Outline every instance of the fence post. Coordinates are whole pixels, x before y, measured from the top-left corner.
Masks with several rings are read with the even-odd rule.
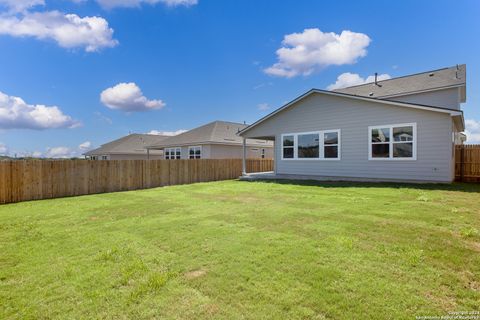
[[[461,145],[460,152],[460,181],[463,182],[464,182],[464,166],[465,166],[464,162],[465,154],[465,150],[464,145]]]

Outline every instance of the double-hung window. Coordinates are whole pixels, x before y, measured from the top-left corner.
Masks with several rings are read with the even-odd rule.
[[[323,135],[324,146],[323,147],[324,154],[324,158],[329,159],[338,159],[339,157],[339,131],[332,131],[330,132],[324,132]]]
[[[292,159],[301,160],[305,159],[322,160],[340,160],[340,130],[325,130],[323,131],[308,132],[302,133],[286,134],[282,135],[282,159]]]
[[[165,159],[168,160],[181,159],[181,148],[179,147],[175,147],[177,148],[165,148]]]
[[[369,160],[416,160],[416,143],[417,139],[416,134],[416,123],[410,123],[406,124],[385,125],[377,126],[373,126],[369,127]]]
[[[201,159],[201,153],[202,149],[201,146],[191,146],[187,149],[189,149],[189,159]]]
[[[294,151],[294,140],[295,136],[293,135],[283,135],[282,138],[282,158],[285,159],[293,159],[294,157],[295,152]]]

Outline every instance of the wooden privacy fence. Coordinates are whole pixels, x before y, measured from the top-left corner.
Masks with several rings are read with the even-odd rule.
[[[470,182],[480,182],[480,145],[464,145],[460,146],[456,146],[455,155],[455,177],[457,181]]]
[[[199,159],[197,160],[124,160],[102,161],[80,160],[40,160],[0,161],[0,203],[11,203],[29,200],[34,200],[120,191],[150,188],[162,186],[232,179],[238,178],[242,171],[242,159]],[[273,171],[273,160],[265,159],[247,159],[247,172]]]

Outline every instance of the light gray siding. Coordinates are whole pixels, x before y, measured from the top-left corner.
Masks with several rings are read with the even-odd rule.
[[[201,157],[204,159],[207,159],[211,158],[211,149],[210,145],[202,145]],[[181,159],[189,159],[189,146],[182,146],[181,149]],[[198,146],[196,145],[192,145],[192,147],[194,146]]]
[[[112,154],[108,155],[109,160],[147,160],[147,155],[146,153],[144,154],[139,154],[135,155],[129,154]],[[159,160],[163,159],[163,155],[160,155],[150,154],[149,159],[152,160]]]
[[[201,145],[202,149],[202,159],[241,159],[243,154],[243,147],[238,145],[232,145],[210,144]],[[247,158],[261,158],[261,151],[262,147],[250,147],[250,145],[247,149]],[[181,159],[189,159],[188,146],[181,146]],[[273,147],[264,147],[267,160],[268,159],[272,159],[274,154]]]
[[[447,114],[410,108],[393,106],[379,103],[326,95],[314,93],[244,133],[244,137],[275,137],[275,155],[276,173],[281,174],[312,175],[329,177],[364,178],[384,180],[452,182],[453,178],[452,169],[452,123],[451,116]],[[399,124],[402,123],[417,123],[417,160],[368,160],[368,126]],[[341,160],[281,160],[281,134],[335,129],[341,129]]]
[[[405,102],[436,106],[447,108],[456,109],[460,110],[460,93],[459,88],[451,88],[449,89],[439,90],[421,93],[398,96],[388,98],[386,99]]]
[[[211,145],[211,158],[216,159],[237,159],[243,157],[243,146],[215,145]],[[261,150],[265,149],[265,159],[273,159],[273,148],[271,147],[266,148],[267,147],[247,147],[247,158],[261,158]]]

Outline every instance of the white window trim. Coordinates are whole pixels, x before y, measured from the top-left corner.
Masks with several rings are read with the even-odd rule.
[[[181,147],[169,147],[164,149],[164,159],[167,160],[179,160],[176,158],[176,153],[179,149],[180,153],[180,160],[181,158]],[[175,156],[175,158],[172,159],[171,156],[172,151],[174,152]],[[168,149],[169,154],[168,159],[166,153]]]
[[[368,160],[379,161],[417,161],[417,123],[402,123],[400,124],[378,125],[368,127]],[[412,157],[406,158],[393,158],[393,144],[395,143],[393,140],[393,127],[404,127],[406,126],[411,126],[413,129],[412,153]],[[380,158],[372,157],[372,129],[379,129],[381,128],[388,128],[390,131],[390,141],[388,142],[389,146],[389,158]],[[407,141],[403,142],[404,143],[407,143]],[[402,142],[395,142],[398,143],[402,143]]]
[[[285,160],[288,161],[292,160],[299,161],[337,161],[341,160],[341,129],[335,129],[331,130],[324,130],[318,131],[302,132],[281,134],[281,141],[280,145],[281,149],[281,160]],[[319,158],[298,158],[298,135],[305,135],[307,134],[318,134],[320,139],[319,144]],[[324,158],[324,147],[329,145],[324,145],[324,133],[332,133],[334,132],[338,134],[338,144],[331,146],[338,146],[337,158]],[[293,151],[294,149],[294,158],[284,158],[283,154],[284,145],[283,147],[284,136],[293,136],[294,138]]]
[[[200,158],[198,158],[199,159],[202,159],[203,154],[201,153],[203,153],[202,146],[189,146],[188,149],[188,159],[191,159],[190,156],[190,150],[192,149],[199,148],[200,150]],[[198,159],[196,158],[195,157],[192,159]],[[195,156],[195,151],[194,152],[194,156]]]

